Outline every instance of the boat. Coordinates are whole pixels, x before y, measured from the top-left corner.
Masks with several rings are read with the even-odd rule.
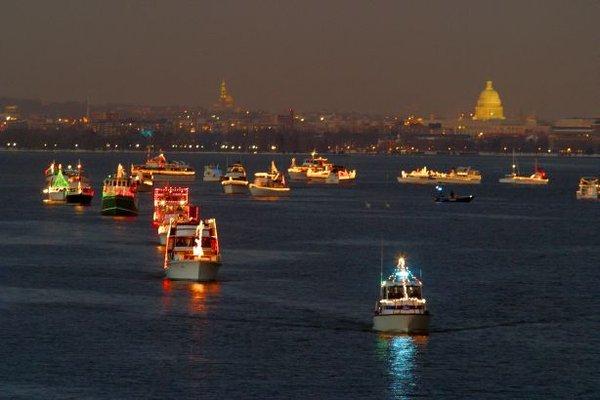
[[[480,184],[482,179],[481,173],[477,170],[473,169],[469,166],[465,167],[457,167],[452,169],[448,172],[442,174],[437,178],[439,183],[467,184]]]
[[[466,203],[470,202],[474,199],[473,195],[460,196],[455,194],[454,191],[450,191],[449,195],[445,194],[442,186],[436,186],[437,192],[435,198],[434,196],[434,201],[440,203],[444,203],[448,202],[452,203],[456,202],[461,203]]]
[[[247,175],[246,170],[241,163],[235,163],[227,167],[226,173],[222,178],[221,182],[223,189],[226,194],[243,194],[247,193],[248,187]]]
[[[397,177],[398,182],[401,183],[430,184],[435,184],[439,183],[439,178],[443,173],[441,172],[430,170],[425,166],[423,168],[414,170],[409,172],[402,170],[400,176]]]
[[[576,195],[576,199],[597,201],[600,200],[600,179],[597,177],[582,177],[579,182],[579,186]]]
[[[70,186],[68,180],[64,175],[62,169],[62,165],[59,164],[57,169],[52,162],[50,168],[45,171],[46,185],[42,192],[43,194],[43,202],[54,204],[61,203],[65,203],[68,190]],[[48,170],[52,167],[52,174],[49,174]]]
[[[195,180],[195,170],[189,165],[180,161],[173,161],[169,162],[163,153],[161,153],[153,158],[147,157],[145,164],[131,165],[131,176],[138,176],[142,179],[149,177],[154,182],[189,182]]]
[[[525,185],[544,185],[548,184],[549,180],[546,173],[543,169],[539,168],[536,160],[534,169],[534,173],[528,176],[519,175],[518,167],[515,160],[515,155],[513,150],[512,169],[511,173],[507,174],[502,178],[498,179],[500,183],[516,184]]]
[[[87,177],[84,173],[84,170],[81,161],[79,161],[74,169],[70,164],[65,171],[69,184],[66,196],[66,201],[68,204],[85,205],[90,205],[95,193]]]
[[[411,334],[427,334],[431,315],[428,310],[426,301],[422,295],[422,282],[413,275],[407,267],[405,257],[399,257],[396,269],[387,279],[381,282],[380,295],[375,307],[373,321],[373,330],[381,332]]]
[[[127,216],[134,216],[138,214],[137,199],[137,186],[131,177],[127,175],[121,164],[119,164],[115,175],[108,175],[103,184],[101,211],[102,215]]]
[[[456,167],[447,172],[431,170],[425,167],[408,172],[402,170],[400,176],[396,177],[399,183],[430,184],[448,183],[457,184],[477,184],[481,183],[481,176],[480,172],[470,167]]]
[[[306,173],[307,178],[312,181],[321,181],[327,183],[336,183],[352,181],[356,178],[356,170],[350,170],[345,167],[340,165],[336,165],[328,164],[321,169],[309,168]],[[337,176],[330,179],[331,175]]]
[[[147,172],[136,171],[135,173],[132,173],[133,179],[136,184],[138,192],[148,192],[153,189],[154,183],[152,178],[152,174]],[[133,171],[133,165],[132,168]]]
[[[284,174],[278,171],[275,165],[274,161],[271,162],[270,172],[259,172],[255,173],[255,178],[253,183],[249,184],[250,193],[254,196],[259,197],[276,197],[288,195],[290,192],[290,188],[287,184]]]
[[[216,222],[215,218],[198,221],[198,223],[170,223],[167,237],[163,267],[167,278],[174,280],[211,281],[216,280],[218,271],[221,265],[221,259]]]
[[[209,165],[205,165],[204,168],[203,181],[208,182],[218,182],[222,180],[223,175],[222,171],[218,165],[210,164]]]
[[[153,192],[153,204],[154,208],[152,222],[153,226],[157,229],[157,233],[159,237],[159,244],[165,245],[168,231],[171,223],[190,223],[194,221],[198,224],[198,208],[189,204],[189,187],[180,187],[166,186],[161,188],[155,188]]]
[[[296,159],[292,157],[290,166],[287,170],[291,180],[308,180],[307,171],[310,169],[314,171],[318,171],[323,170],[328,166],[332,165],[327,158],[321,157],[322,156],[317,157],[315,151],[313,151],[310,158],[305,159],[301,165],[296,165]]]

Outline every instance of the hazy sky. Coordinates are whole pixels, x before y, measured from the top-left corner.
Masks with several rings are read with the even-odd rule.
[[[353,1],[349,0],[255,1],[247,0],[185,1],[1,0],[0,5],[0,97],[10,96],[54,100],[79,100],[89,96],[92,103],[119,102],[156,105],[185,104],[207,106],[215,102],[220,78],[225,77],[238,104],[248,107],[279,111],[292,107],[301,110],[325,109],[347,111],[432,113],[449,116],[472,107],[487,78],[493,80],[509,115],[534,112],[542,116],[600,115],[600,2],[596,0],[529,0]]]

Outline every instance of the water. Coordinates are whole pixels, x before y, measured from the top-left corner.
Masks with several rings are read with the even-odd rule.
[[[117,219],[100,216],[98,194],[90,208],[41,205],[42,170],[53,159],[73,163],[82,158],[99,194],[101,181],[120,161],[125,165],[142,160],[142,154],[2,153],[0,162],[0,398],[66,398],[105,399],[128,398],[363,398],[595,398],[600,388],[597,377],[600,344],[597,287],[600,276],[600,246],[598,222],[600,205],[574,199],[579,176],[600,174],[598,158],[552,158],[540,160],[553,179],[548,187],[510,187],[495,182],[510,167],[510,157],[409,157],[337,156],[336,161],[354,166],[360,171],[357,183],[350,187],[298,185],[288,200],[264,201],[222,195],[219,184],[194,182],[191,197],[201,204],[203,215],[217,217],[224,260],[219,283],[209,284],[168,282],[161,277],[162,256],[150,223],[151,195],[141,193],[139,218]],[[378,292],[380,239],[384,242],[386,272],[391,271],[396,254],[406,252],[414,272],[422,275],[433,318],[430,337],[390,337],[370,332],[371,314]],[[397,172],[425,165],[442,169],[458,164],[479,167],[485,178],[480,186],[456,188],[458,194],[472,193],[477,197],[471,204],[434,204],[431,188],[395,183]],[[184,154],[176,157],[191,162],[200,173],[206,162],[225,162],[225,156]],[[253,171],[267,169],[271,156],[228,156],[232,162],[240,158]],[[526,171],[533,169],[533,159],[521,158],[520,165]],[[273,156],[280,167],[288,166],[289,157]]]

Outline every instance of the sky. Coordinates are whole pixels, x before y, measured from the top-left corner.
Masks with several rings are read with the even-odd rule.
[[[462,111],[471,111],[486,80],[492,80],[502,99],[509,118],[532,113],[542,117],[600,116],[600,0],[443,0],[437,1],[379,0],[263,1],[243,0],[193,1],[171,0],[155,1],[101,0],[1,0],[0,5],[0,96],[60,101],[89,99],[92,104],[116,103],[209,106],[216,101],[220,79],[225,78],[238,106],[280,112],[288,109],[346,111],[453,116]]]

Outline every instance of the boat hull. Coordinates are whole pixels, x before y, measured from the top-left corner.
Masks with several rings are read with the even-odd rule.
[[[260,187],[253,184],[249,184],[249,189],[252,196],[259,197],[277,197],[288,196],[290,193],[290,188],[278,188]]]
[[[136,216],[138,213],[138,211],[136,199],[129,196],[107,196],[102,198],[101,213],[102,215],[125,216]]]
[[[51,203],[62,203],[66,202],[66,191],[55,191],[57,192],[52,192],[44,194],[44,202]]]
[[[152,181],[155,182],[191,182],[195,181],[195,174],[184,174],[186,175],[180,174],[165,174],[153,172],[152,175]]]
[[[222,185],[224,193],[227,194],[246,194],[248,191],[248,185],[247,181],[239,181],[232,180],[228,181],[222,181]]]
[[[438,183],[437,179],[429,178],[404,177],[397,177],[397,179],[399,183],[420,184],[425,184],[423,185],[432,184],[436,184]]]
[[[203,181],[206,182],[219,182],[222,178],[219,174],[219,176],[214,175],[212,176],[206,176],[206,174],[203,178]]]
[[[383,315],[377,315],[373,317],[373,330],[381,332],[412,334],[426,334],[429,330],[430,314],[385,314]]]
[[[499,178],[499,183],[513,184],[518,185],[546,185],[548,184],[548,180],[544,180],[526,179],[528,178],[523,179],[503,178]]]
[[[66,196],[66,202],[70,204],[89,205],[90,205],[93,198],[93,195],[79,193],[77,194],[71,194]]]
[[[463,203],[467,203],[472,201],[474,197],[473,195],[468,195],[470,196],[458,196],[454,198],[448,197],[437,197],[435,198],[435,202],[439,202],[437,203],[444,202],[442,203],[448,202],[452,203],[456,202]]]
[[[291,180],[302,181],[307,180],[306,172],[298,171],[290,171],[288,168],[288,173]]]
[[[165,271],[167,278],[174,280],[185,280],[205,282],[206,281],[215,281],[221,264],[217,262],[199,261],[171,261]]]

